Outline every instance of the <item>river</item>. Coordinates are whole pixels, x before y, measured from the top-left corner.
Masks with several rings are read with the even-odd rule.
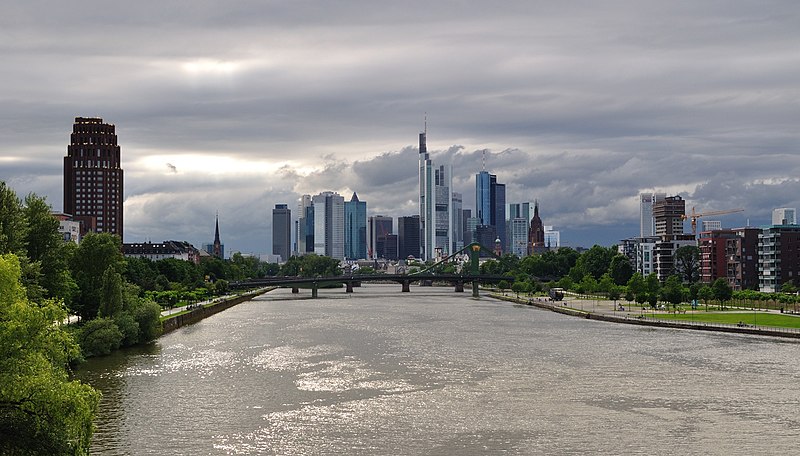
[[[412,287],[411,293],[400,293],[400,285],[368,285],[347,294],[342,290],[320,290],[320,300],[279,289],[161,337],[154,345],[88,361],[77,375],[103,392],[91,453],[98,455],[214,455],[399,454],[418,455],[551,454],[797,454],[800,435],[800,343],[764,337],[644,327],[581,319],[435,287]]]

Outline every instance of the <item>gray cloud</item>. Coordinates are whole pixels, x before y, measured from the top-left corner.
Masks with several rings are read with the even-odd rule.
[[[126,174],[126,240],[180,238],[203,243],[213,234],[213,213],[219,209],[227,249],[268,252],[273,204],[295,202],[299,194],[330,190],[367,200],[370,214],[407,215],[416,211],[417,135],[428,112],[428,144],[435,160],[453,163],[455,190],[464,193],[465,207],[474,204],[474,174],[481,169],[483,150],[488,150],[485,167],[507,185],[508,201],[540,201],[545,222],[563,229],[562,238],[573,245],[610,242],[637,233],[636,193],[649,188],[681,193],[696,207],[708,210],[741,207],[746,211],[724,221],[766,223],[772,207],[800,205],[797,189],[800,56],[797,52],[800,5],[792,1],[630,1],[549,3],[520,1],[503,4],[411,1],[399,4],[353,1],[335,3],[235,1],[220,7],[218,2],[167,3],[34,0],[5,5],[0,23],[3,84],[0,88],[0,176],[21,194],[33,191],[46,196],[57,210],[61,205],[61,166],[74,116],[99,116],[117,126]]]

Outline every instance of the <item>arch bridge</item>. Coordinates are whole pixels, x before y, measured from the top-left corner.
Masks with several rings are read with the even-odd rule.
[[[270,286],[292,286],[292,293],[299,293],[299,287],[311,288],[313,298],[318,297],[318,290],[320,286],[335,284],[344,284],[348,293],[352,293],[354,288],[364,282],[396,282],[402,285],[402,292],[410,292],[410,284],[417,281],[422,284],[436,282],[447,282],[452,284],[457,292],[464,292],[464,283],[472,283],[473,297],[479,297],[478,289],[480,284],[487,283],[497,283],[501,281],[513,282],[514,278],[510,276],[494,275],[482,275],[479,271],[479,256],[481,251],[488,252],[491,256],[496,257],[493,252],[477,243],[472,243],[450,256],[418,272],[411,274],[379,274],[320,277],[271,277],[231,283],[230,287],[235,289]],[[468,273],[454,274],[446,274],[435,271],[454,260],[456,256],[464,253],[469,255]]]

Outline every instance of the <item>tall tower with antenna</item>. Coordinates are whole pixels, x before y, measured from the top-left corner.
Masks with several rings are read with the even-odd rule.
[[[427,137],[427,116],[425,116],[424,129],[419,135],[419,196],[420,230],[420,254],[422,259],[426,260],[448,255],[453,252],[453,240],[454,215],[452,199],[452,167],[448,165],[435,166],[428,153],[426,141]]]

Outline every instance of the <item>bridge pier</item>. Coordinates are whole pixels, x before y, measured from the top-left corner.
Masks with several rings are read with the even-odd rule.
[[[352,281],[348,281],[347,283],[346,281],[346,293],[353,293],[353,283]]]
[[[455,292],[464,292],[464,282],[462,281],[456,281],[455,284]]]
[[[294,294],[299,294],[299,287],[292,287],[292,291],[290,291]]]
[[[313,282],[312,285],[312,298],[318,298],[318,286],[317,282]]]
[[[401,282],[402,284],[402,292],[410,292],[410,282],[409,280],[405,280]]]

